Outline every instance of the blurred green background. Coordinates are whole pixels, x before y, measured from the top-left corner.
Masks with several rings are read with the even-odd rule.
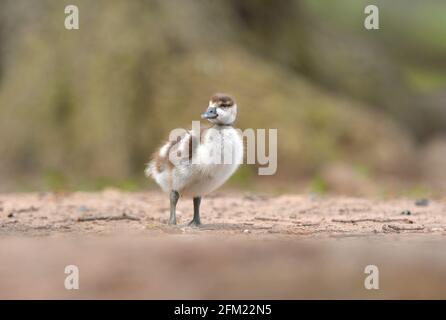
[[[197,120],[214,92],[226,92],[235,96],[239,106],[238,128],[278,128],[278,174],[270,177],[259,177],[255,166],[243,166],[226,187],[252,190],[334,192],[347,194],[412,195],[417,196],[440,194],[446,189],[446,2],[439,0],[337,0],[69,0],[0,0],[0,191],[97,189],[110,185],[128,190],[156,188],[142,173],[151,154],[173,128],[190,126],[192,120]],[[64,7],[69,4],[78,5],[80,12],[80,30],[69,31],[64,28]],[[373,3],[380,8],[380,30],[364,29],[364,7]]]

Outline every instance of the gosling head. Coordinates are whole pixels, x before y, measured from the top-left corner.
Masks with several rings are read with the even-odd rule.
[[[207,120],[215,124],[222,125],[229,125],[233,124],[236,118],[237,112],[237,106],[233,98],[228,95],[219,93],[212,96],[210,101],[206,112],[202,114],[202,118]]]

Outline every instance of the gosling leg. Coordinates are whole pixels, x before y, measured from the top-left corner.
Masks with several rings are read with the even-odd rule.
[[[194,214],[193,219],[189,224],[189,226],[193,226],[197,227],[201,225],[200,216],[200,209],[201,197],[195,197],[193,198],[194,210]]]
[[[174,190],[172,190],[170,194],[170,212],[169,225],[176,225],[176,207],[178,200],[180,196],[178,192]]]

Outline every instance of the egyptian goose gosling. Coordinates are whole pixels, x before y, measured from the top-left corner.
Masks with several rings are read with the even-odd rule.
[[[153,159],[147,166],[145,173],[153,178],[163,191],[170,194],[170,215],[169,224],[176,225],[176,207],[179,197],[184,195],[193,197],[194,211],[193,219],[188,225],[193,226],[201,226],[200,209],[201,197],[219,188],[236,170],[243,160],[243,142],[239,131],[233,127],[237,114],[237,106],[233,98],[225,94],[215,94],[210,100],[206,112],[202,114],[202,118],[212,123],[212,127],[199,130],[189,130],[175,140],[167,142],[155,153]]]

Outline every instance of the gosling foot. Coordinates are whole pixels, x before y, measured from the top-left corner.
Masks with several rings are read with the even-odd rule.
[[[193,227],[198,227],[202,226],[201,221],[199,220],[194,219],[188,223],[188,226]]]

